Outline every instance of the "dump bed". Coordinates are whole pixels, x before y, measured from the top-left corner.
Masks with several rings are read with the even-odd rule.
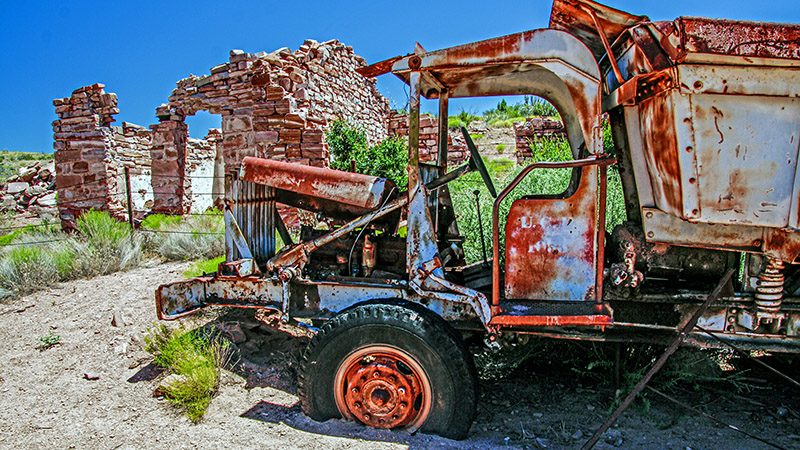
[[[800,252],[800,174],[798,170],[798,150],[800,143],[800,26],[684,17],[668,22],[650,22],[646,17],[629,15],[588,1],[568,0],[555,2],[551,26],[579,34],[599,60],[604,78],[604,108],[622,128],[627,160],[634,174],[636,196],[649,240],[706,247],[764,251],[794,262]],[[610,41],[610,52],[605,51],[601,33]],[[565,11],[572,11],[572,21],[565,18]]]

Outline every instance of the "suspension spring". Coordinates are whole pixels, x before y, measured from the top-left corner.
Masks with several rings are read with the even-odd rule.
[[[783,261],[773,258],[768,258],[768,262],[766,267],[759,275],[758,283],[756,288],[755,303],[758,311],[769,313],[776,313],[780,312],[784,289],[784,277],[783,273],[784,265]]]

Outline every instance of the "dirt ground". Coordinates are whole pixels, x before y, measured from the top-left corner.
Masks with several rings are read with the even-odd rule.
[[[206,316],[200,320],[222,322],[238,321],[248,340],[239,343],[236,369],[224,372],[219,392],[202,422],[195,426],[164,401],[152,396],[158,375],[142,347],[142,336],[155,319],[153,292],[158,284],[180,279],[186,264],[166,264],[62,285],[0,306],[0,445],[4,448],[365,448],[578,448],[609,414],[614,392],[606,383],[596,387],[567,368],[528,362],[506,379],[483,383],[479,415],[468,439],[459,442],[421,434],[372,430],[338,419],[319,424],[303,416],[296,404],[293,362],[303,343],[257,324],[246,312]],[[640,403],[627,412],[595,448],[730,449],[769,447],[649,395],[649,408]],[[775,387],[746,394],[723,391],[699,404],[696,395],[680,398],[722,419],[787,448],[800,448],[800,404],[797,391]],[[60,343],[46,350],[38,350],[40,336],[60,335]]]

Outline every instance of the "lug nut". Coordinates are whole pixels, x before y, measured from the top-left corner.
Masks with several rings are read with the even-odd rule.
[[[353,387],[351,390],[351,391],[353,394],[357,394],[359,391],[360,390],[356,387]]]
[[[355,402],[354,406],[356,407],[354,408],[360,409],[362,407],[362,403],[360,402]]]
[[[378,377],[380,376],[380,372],[376,371],[373,373],[373,377],[377,378]]]
[[[369,414],[364,414],[364,420],[369,421],[371,420],[371,415]]]
[[[405,395],[406,393],[406,389],[404,387],[400,387],[398,390],[398,391],[401,395]]]

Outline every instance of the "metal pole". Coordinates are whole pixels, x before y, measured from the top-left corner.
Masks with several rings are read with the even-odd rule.
[[[587,442],[582,446],[582,450],[588,450],[593,448],[599,440],[602,435],[612,426],[621,415],[632,403],[636,397],[646,386],[652,378],[666,363],[669,357],[674,354],[687,337],[709,305],[719,298],[723,290],[729,283],[734,273],[735,269],[729,269],[716,287],[709,295],[702,305],[696,310],[689,320],[680,330],[678,334],[667,349],[644,376],[631,391],[617,408]]]
[[[124,172],[126,188],[127,211],[128,217],[128,222],[132,230],[134,227],[134,222],[133,209],[132,198],[131,185],[130,170],[128,167],[124,167]]]
[[[439,94],[438,148],[437,164],[439,167],[439,175],[441,176],[445,174],[447,170],[448,160],[448,134],[449,128],[448,124],[449,118],[448,116],[449,112],[448,102],[449,104],[449,92],[445,89],[442,89]]]
[[[476,189],[474,192],[476,204],[476,210],[478,222],[480,237],[483,258],[483,262],[485,265],[488,261],[488,257],[486,248],[485,244],[484,233],[481,214],[480,203],[479,194],[480,196],[480,191]]]

